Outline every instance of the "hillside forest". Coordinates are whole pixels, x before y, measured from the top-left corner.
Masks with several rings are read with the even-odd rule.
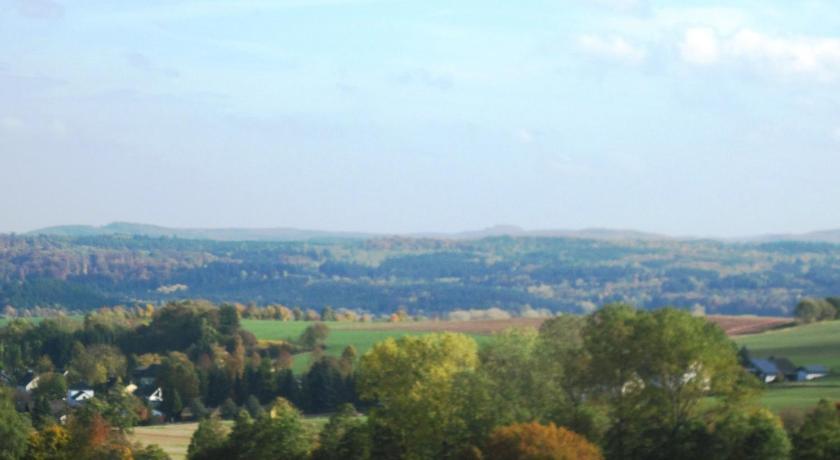
[[[0,305],[7,313],[52,308],[82,312],[105,306],[156,303],[198,297],[211,301],[321,309],[327,306],[381,315],[403,309],[417,316],[440,317],[455,309],[497,307],[515,313],[525,308],[555,312],[587,313],[608,302],[628,302],[646,309],[669,305],[686,309],[701,308],[710,314],[790,315],[801,298],[833,295],[840,280],[840,244],[799,242],[729,243],[716,241],[640,240],[605,241],[574,238],[496,237],[474,240],[417,239],[407,238],[344,239],[276,242],[255,241],[239,242],[117,235],[60,236],[2,235],[0,239]]]

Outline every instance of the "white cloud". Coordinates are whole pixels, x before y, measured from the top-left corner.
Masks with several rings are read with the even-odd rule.
[[[713,29],[707,28],[690,28],[685,31],[682,41],[679,46],[681,56],[683,60],[692,64],[703,65],[713,64],[718,61],[720,54],[720,48],[717,34]]]
[[[734,57],[748,60],[760,64],[767,65],[776,70],[786,74],[802,74],[814,76],[821,79],[829,80],[840,76],[840,38],[786,37],[773,37],[748,29],[743,29],[733,36],[729,44],[729,51]]]
[[[583,35],[578,38],[578,47],[586,52],[600,57],[604,57],[633,63],[637,63],[641,62],[645,59],[646,53],[644,49],[637,47],[633,45],[623,38],[615,36],[609,37],[604,37],[593,35]]]

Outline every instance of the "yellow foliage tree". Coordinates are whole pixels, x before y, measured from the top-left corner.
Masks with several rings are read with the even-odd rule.
[[[402,448],[409,458],[432,458],[441,453],[442,446],[453,446],[453,437],[461,432],[463,427],[458,416],[458,399],[454,390],[454,380],[460,373],[473,371],[478,363],[476,342],[463,334],[444,333],[421,336],[408,336],[397,339],[390,338],[377,344],[362,357],[359,369],[359,386],[361,398],[380,403],[371,415],[393,429]]]

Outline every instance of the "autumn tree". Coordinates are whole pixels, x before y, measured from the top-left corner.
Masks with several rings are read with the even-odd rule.
[[[575,433],[551,424],[545,425],[534,422],[525,424],[516,424],[499,428],[493,431],[488,440],[484,451],[488,453],[488,457],[497,460],[599,460],[603,459],[600,449],[585,438]]]

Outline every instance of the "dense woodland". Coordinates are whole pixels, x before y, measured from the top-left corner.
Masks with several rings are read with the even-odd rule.
[[[88,314],[82,322],[50,318],[37,324],[17,319],[0,330],[0,361],[5,375],[21,376],[31,369],[40,374],[40,385],[30,394],[0,390],[0,458],[160,459],[166,456],[156,448],[128,444],[124,433],[139,423],[151,423],[156,409],[164,420],[202,419],[189,448],[190,459],[481,459],[520,460],[553,459],[836,459],[840,454],[840,410],[826,403],[804,416],[782,420],[758,404],[762,384],[741,365],[735,345],[718,326],[672,307],[648,311],[621,304],[610,304],[587,316],[563,315],[546,321],[539,330],[510,330],[496,335],[481,349],[470,336],[448,333],[385,339],[360,357],[349,347],[337,359],[318,352],[329,330],[315,322],[297,339],[279,343],[260,343],[240,327],[237,308],[198,302],[177,302],[147,313],[120,314],[120,310]],[[163,387],[163,400],[156,407],[125,390],[134,378],[132,369],[147,369],[157,364],[153,385]],[[59,414],[51,404],[68,388],[83,384],[96,388],[96,396]],[[333,413],[319,434],[305,429],[301,413]],[[290,357],[302,350],[314,351],[310,368],[301,375],[293,374]],[[233,419],[232,427],[222,425],[221,418]]]
[[[525,306],[567,312],[587,312],[606,302],[628,302],[647,308],[671,305],[683,308],[702,307],[707,313],[789,315],[800,298],[833,296],[840,281],[840,244],[785,242],[757,244],[740,244],[711,241],[602,241],[568,238],[523,238],[497,237],[478,240],[384,239],[293,242],[233,242],[105,235],[76,237],[0,235],[0,307],[9,306],[20,312],[37,307],[86,311],[105,305],[157,302],[198,297],[217,302],[235,302],[319,309],[329,306],[381,314],[403,309],[417,315],[441,316],[454,309],[499,307],[515,313]]]

